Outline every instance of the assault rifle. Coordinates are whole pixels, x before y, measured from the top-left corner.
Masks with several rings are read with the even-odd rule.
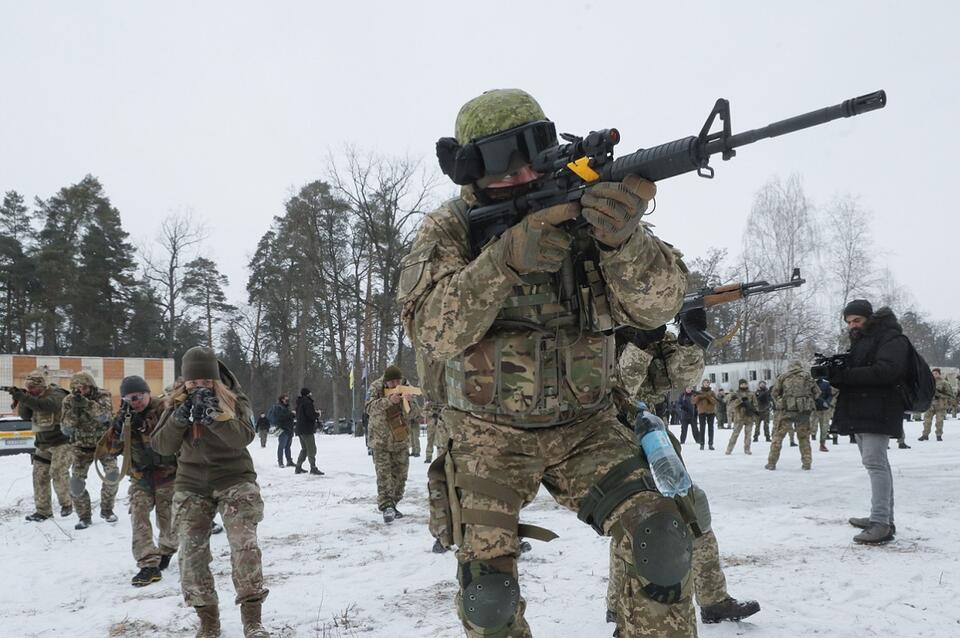
[[[538,181],[535,190],[513,200],[472,209],[468,214],[471,244],[476,251],[515,224],[528,212],[563,203],[579,201],[586,188],[592,183],[600,181],[622,181],[627,175],[635,175],[656,182],[694,171],[703,178],[714,178],[714,170],[709,164],[710,157],[719,153],[724,161],[735,157],[735,149],[767,138],[771,138],[882,108],[886,105],[886,93],[881,90],[847,100],[841,103],[775,122],[765,127],[732,134],[729,102],[724,98],[718,99],[698,135],[681,138],[613,159],[613,148],[620,140],[619,131],[614,128],[595,131],[584,137],[564,133],[560,135],[567,143],[544,150],[531,161],[532,168],[545,176]],[[714,133],[709,132],[718,118],[722,123],[722,130]],[[570,223],[579,226],[585,223],[581,218]]]
[[[704,287],[697,291],[686,295],[680,311],[677,316],[677,321],[690,340],[706,350],[715,339],[706,329],[700,311],[722,304],[753,296],[801,286],[806,282],[801,276],[799,268],[794,268],[789,281],[775,284],[771,284],[764,280],[742,283],[737,283],[716,287]],[[698,323],[695,318],[698,314],[702,318]]]
[[[422,395],[422,390],[418,387],[406,385],[399,385],[393,388],[385,388],[384,392],[386,396],[397,394],[401,394],[404,413],[409,413],[410,409],[409,398]]]
[[[677,315],[676,322],[681,328],[680,343],[693,343],[706,350],[716,339],[706,329],[706,309],[722,304],[761,294],[766,294],[779,290],[798,287],[806,282],[801,276],[799,268],[794,268],[790,280],[782,283],[770,284],[764,280],[742,283],[737,283],[716,287],[706,287],[685,296],[683,305]],[[665,325],[653,330],[643,330],[626,325],[616,328],[617,341],[631,342],[641,349],[662,339],[666,331]]]

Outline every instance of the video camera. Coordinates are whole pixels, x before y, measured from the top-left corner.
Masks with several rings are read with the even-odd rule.
[[[842,353],[831,355],[824,355],[820,353],[814,353],[814,363],[810,370],[811,375],[815,378],[830,377],[830,371],[844,369],[847,365],[849,357],[849,353]]]

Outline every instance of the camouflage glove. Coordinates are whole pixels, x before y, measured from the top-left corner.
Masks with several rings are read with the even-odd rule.
[[[568,203],[555,206],[527,215],[522,221],[508,229],[502,236],[502,241],[506,242],[504,257],[506,264],[521,275],[534,272],[555,272],[559,269],[568,252],[572,238],[569,234],[557,228],[556,225],[575,218],[580,210],[576,203]]]
[[[583,217],[593,228],[593,237],[610,248],[618,248],[630,237],[639,224],[642,214],[646,211],[648,203],[656,194],[655,184],[637,176],[629,175],[621,182],[601,182],[588,188],[581,199]]]

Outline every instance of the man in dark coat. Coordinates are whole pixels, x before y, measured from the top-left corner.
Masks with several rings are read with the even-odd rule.
[[[839,389],[832,428],[841,434],[854,434],[861,453],[862,462],[870,477],[872,496],[870,517],[848,519],[851,524],[864,530],[853,538],[856,543],[876,544],[889,541],[895,535],[893,481],[887,454],[889,438],[900,438],[903,434],[902,420],[905,407],[899,386],[907,376],[910,346],[894,313],[886,306],[874,312],[868,300],[853,300],[844,309],[843,316],[848,328],[851,343],[847,364],[839,369],[831,366],[828,370],[829,383]]]
[[[309,459],[310,469],[310,474],[317,475],[325,474],[316,467],[316,451],[315,432],[318,425],[319,415],[315,408],[311,392],[308,388],[302,388],[296,403],[296,433],[301,444],[301,448],[295,470],[297,474],[307,472],[302,467],[304,461]]]
[[[286,467],[295,465],[291,457],[291,445],[294,432],[294,412],[289,408],[289,395],[283,394],[278,397],[278,402],[272,406],[267,415],[268,420],[278,431],[278,446],[277,455],[279,467],[284,467],[284,456],[286,459]]]

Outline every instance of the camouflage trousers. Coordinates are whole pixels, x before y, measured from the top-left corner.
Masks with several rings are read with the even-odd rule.
[[[70,480],[70,491],[74,501],[76,511],[80,520],[91,520],[92,515],[90,494],[86,488],[86,483],[91,465],[94,463],[94,450],[74,447],[73,458]],[[113,511],[115,499],[118,490],[119,482],[113,483],[104,480],[101,485],[100,500],[100,511]],[[112,456],[102,457],[104,473],[109,476],[119,476],[116,457]]]
[[[812,461],[812,453],[810,439],[809,413],[778,413],[775,417],[775,425],[767,463],[775,466],[779,459],[784,438],[795,429],[800,450],[802,467],[810,469]]]
[[[815,435],[819,432],[820,442],[824,445],[829,435],[829,427],[832,414],[832,410],[815,410],[811,413],[810,422],[811,435]]]
[[[446,444],[447,438],[445,433],[442,419],[440,416],[434,417],[430,416],[427,420],[427,437],[425,455],[427,460],[433,459],[433,451],[435,447],[439,452],[446,448]]]
[[[35,508],[36,512],[48,516],[52,516],[52,508],[51,481],[61,508],[73,506],[69,486],[69,472],[73,457],[73,447],[67,443],[55,446],[36,450],[32,459],[32,472]]]
[[[464,487],[459,490],[460,507],[464,517],[463,540],[457,552],[460,591],[455,599],[458,612],[468,637],[495,636],[507,638],[526,638],[532,635],[524,618],[525,602],[522,595],[504,629],[483,628],[469,621],[463,593],[474,580],[490,574],[503,574],[518,578],[517,559],[519,555],[518,521],[521,509],[534,500],[542,483],[560,505],[576,512],[590,491],[612,468],[636,454],[636,444],[618,422],[613,409],[600,412],[577,424],[530,430],[491,423],[449,408],[443,413],[450,440],[450,452],[457,477],[501,484],[500,491],[515,493],[517,498],[506,500]],[[604,533],[613,537],[611,553],[617,568],[628,576],[620,580],[615,598],[620,638],[643,636],[696,637],[696,621],[692,604],[691,577],[684,577],[678,601],[667,605],[648,598],[637,575],[631,534],[623,529],[658,510],[679,514],[674,502],[653,491],[643,491],[626,498],[603,522]],[[623,479],[628,482],[642,476],[647,471],[640,468]]]
[[[410,453],[417,456],[421,453],[420,430],[420,426],[419,422],[414,422],[409,425],[409,439]]]
[[[376,475],[378,508],[382,511],[388,507],[395,507],[403,498],[409,466],[409,454],[406,449],[395,451],[379,448],[373,448],[373,459]]]
[[[174,481],[170,480],[153,488],[143,485],[140,481],[132,480],[128,492],[132,534],[132,552],[139,568],[158,566],[162,556],[168,556],[177,552],[177,537],[172,524],[172,502],[174,494]],[[158,543],[154,543],[153,530],[150,517],[151,511],[155,511],[158,534]]]
[[[698,605],[702,607],[719,603],[729,596],[726,586],[726,581],[720,563],[718,544],[714,532],[710,530],[693,540],[692,567],[694,590]],[[617,609],[617,596],[623,585],[621,581],[627,577],[622,562],[617,560],[614,555],[614,543],[610,544],[610,572],[607,596],[607,609],[612,611]]]
[[[751,420],[745,420],[735,419],[733,429],[729,438],[726,450],[726,454],[731,454],[737,442],[742,429],[744,436],[744,451],[747,455],[751,453],[751,434],[753,423]]]
[[[929,436],[935,418],[936,435],[939,437],[943,435],[943,429],[946,412],[946,409],[939,409],[931,408],[923,414],[923,436]]]
[[[244,482],[206,495],[185,491],[175,491],[172,504],[173,515],[179,543],[179,566],[182,591],[186,605],[194,607],[219,604],[210,565],[212,558],[210,547],[211,524],[219,510],[230,546],[231,568],[233,582],[236,594],[235,603],[262,601],[269,592],[263,587],[262,560],[257,540],[257,525],[263,518],[263,503],[258,485],[253,482]]]

